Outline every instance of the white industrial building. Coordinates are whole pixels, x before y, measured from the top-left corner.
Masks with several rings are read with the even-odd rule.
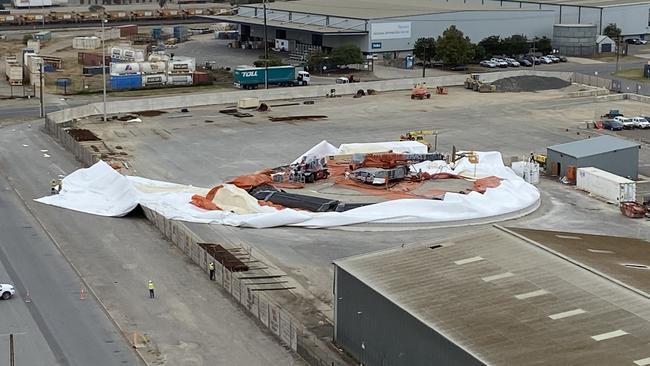
[[[483,0],[485,4],[474,5],[437,0],[433,2],[424,0],[403,0],[398,2],[393,0],[301,0],[286,2],[275,2],[268,4],[266,13],[268,40],[273,44],[276,39],[289,40],[297,49],[314,47],[333,48],[345,44],[355,44],[366,54],[387,52],[410,51],[419,37],[439,37],[449,26],[454,25],[475,43],[490,35],[509,36],[515,34],[523,34],[527,36],[551,36],[555,19],[555,11],[532,8],[523,9],[503,7],[489,0]],[[264,12],[261,4],[240,5],[237,15],[211,17],[220,21],[240,24],[241,37],[243,41],[264,39]]]

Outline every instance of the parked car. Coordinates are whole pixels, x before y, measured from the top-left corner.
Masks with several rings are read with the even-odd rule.
[[[515,67],[519,67],[520,65],[521,64],[517,61],[511,58],[507,58],[503,60],[508,63],[508,66]]]
[[[11,298],[15,293],[15,287],[9,284],[0,284],[0,296],[3,300],[7,300]]]
[[[554,63],[559,63],[560,61],[560,60],[557,56],[553,55],[548,55],[547,57]]]
[[[622,123],[616,120],[608,119],[603,122],[603,127],[606,129],[614,131],[619,131],[624,129],[622,128],[624,128]]]
[[[491,60],[484,60],[479,63],[480,66],[491,68],[495,68],[498,67],[498,64],[495,62]]]
[[[527,57],[528,60],[536,65],[540,65],[542,63],[541,58],[529,55]]]
[[[553,62],[553,60],[547,56],[541,56],[540,59],[541,63],[546,64],[552,64]]]
[[[560,62],[566,62],[569,60],[564,56],[556,56],[559,58]]]
[[[522,66],[526,67],[530,67],[534,64],[532,62],[526,59],[522,58],[517,60],[520,64]]]
[[[639,45],[643,45],[647,44],[647,41],[639,38],[630,38],[625,40],[625,42],[629,44]]]
[[[450,68],[451,71],[463,71],[467,70],[467,66],[463,64],[458,64],[451,67]]]
[[[492,61],[496,63],[498,67],[502,68],[506,68],[508,67],[508,63],[505,61],[501,59],[497,58],[493,58],[489,61]]]
[[[634,126],[634,127],[644,129],[650,128],[650,122],[648,122],[646,118],[639,116],[632,118],[632,119]]]
[[[622,124],[624,129],[630,129],[634,128],[634,123],[632,119],[630,118],[625,117],[621,116],[618,116],[614,118],[614,119]]]

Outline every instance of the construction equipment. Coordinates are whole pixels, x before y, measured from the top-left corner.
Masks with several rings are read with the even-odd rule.
[[[533,161],[538,163],[540,167],[545,168],[547,159],[547,156],[544,154],[534,154],[532,159]]]
[[[418,83],[413,86],[413,87],[411,91],[411,99],[417,99],[422,100],[426,98],[426,99],[430,99],[431,95],[428,91],[427,86],[423,83]]]
[[[351,178],[361,182],[376,185],[383,185],[396,180],[400,180],[406,178],[409,174],[409,167],[405,165],[399,165],[395,167],[388,169],[372,167],[360,168],[355,170],[350,173]]]
[[[304,155],[300,162],[290,165],[290,174],[289,178],[291,181],[305,183],[313,183],[317,180],[323,179],[327,179],[329,176],[326,159],[322,158],[319,159],[314,157],[308,158]]]
[[[485,83],[480,80],[480,74],[471,74],[465,81],[464,85],[466,89],[471,89],[483,93],[496,91],[496,87],[488,83]]]
[[[623,117],[624,115],[619,110],[615,109],[611,109],[609,112],[602,116],[602,117],[612,119],[616,117]]]
[[[431,151],[433,147],[427,140],[426,142],[425,136],[434,135],[437,133],[431,130],[417,130],[415,131],[410,131],[405,134],[400,136],[400,141],[416,141],[428,146],[428,151]]]

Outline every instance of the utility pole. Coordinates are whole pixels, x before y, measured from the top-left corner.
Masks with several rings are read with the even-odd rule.
[[[618,34],[616,40],[617,38],[616,45],[616,72],[620,71],[619,70],[619,66],[620,50],[620,34]]]
[[[106,88],[106,71],[105,58],[106,60],[105,51],[105,35],[104,31],[105,27],[104,23],[106,22],[105,12],[103,12],[101,23],[101,28],[102,38],[101,42],[102,48],[102,65],[103,87],[103,121],[106,122],[107,120],[106,111],[107,113],[106,106],[107,93]]]
[[[267,0],[263,0],[263,5],[264,27],[264,47],[265,69],[265,89],[268,89],[268,61],[269,63],[268,54],[268,46],[267,23]]]
[[[14,342],[14,334],[10,334],[9,337],[10,346],[9,344],[10,352],[10,366],[15,366],[15,361]]]
[[[423,62],[422,72],[422,76],[423,78],[425,77],[426,69],[426,60],[427,52],[427,48],[425,45],[424,49]]]
[[[40,95],[40,117],[43,118],[45,117],[44,110],[43,89],[44,86],[43,79],[44,64],[41,62],[39,66],[39,75]]]

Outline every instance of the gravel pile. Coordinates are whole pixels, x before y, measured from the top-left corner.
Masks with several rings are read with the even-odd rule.
[[[497,80],[491,84],[496,85],[496,90],[500,92],[528,92],[563,88],[571,85],[571,83],[558,78],[552,77],[528,76],[517,76]]]

